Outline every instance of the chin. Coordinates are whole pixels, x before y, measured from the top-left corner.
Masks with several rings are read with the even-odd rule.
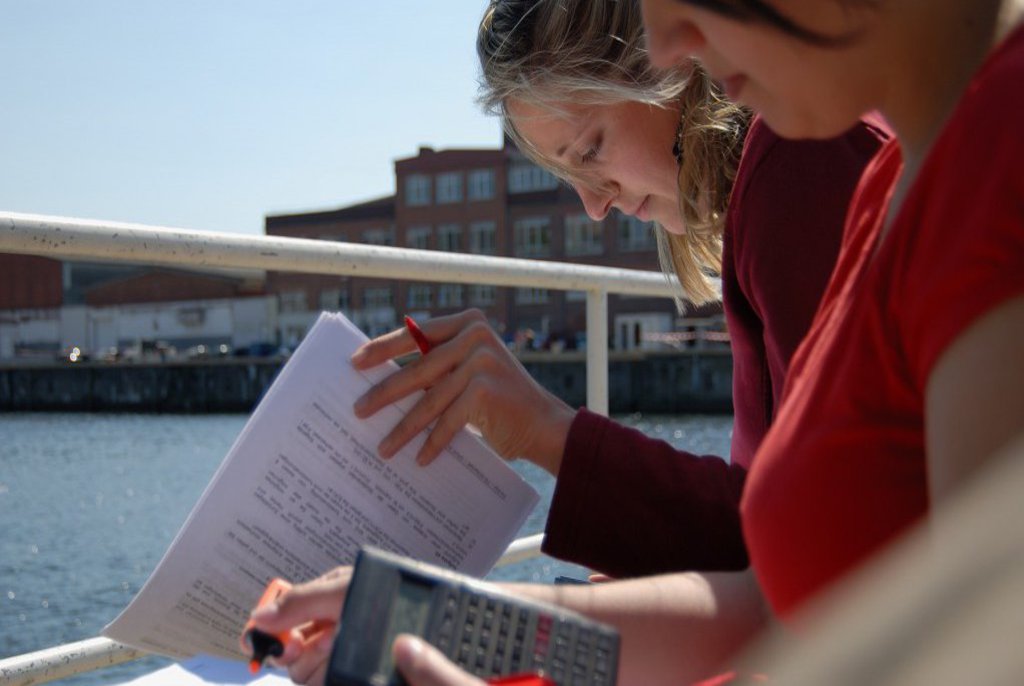
[[[859,115],[831,113],[774,112],[766,111],[761,112],[763,120],[775,133],[784,138],[793,139],[828,139],[837,137],[849,131],[858,121]]]

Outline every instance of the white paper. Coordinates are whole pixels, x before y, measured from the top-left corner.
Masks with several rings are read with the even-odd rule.
[[[463,431],[436,461],[424,469],[413,460],[427,433],[422,434],[387,462],[376,455],[376,446],[416,400],[410,397],[366,420],[356,419],[350,410],[355,399],[398,367],[390,363],[360,374],[347,361],[366,337],[340,314],[322,314],[261,401],[153,574],[127,608],[102,633],[109,638],[146,650],[180,658],[202,653],[242,659],[237,640],[245,621],[269,579],[278,576],[296,582],[313,578],[338,565],[351,563],[360,544],[366,543],[477,576],[486,574],[519,530],[538,498],[537,493],[475,436]]]
[[[238,684],[249,684],[253,686],[293,686],[292,680],[281,670],[265,668],[256,675],[249,674],[248,666],[240,662],[205,656],[199,656],[182,663],[169,666],[123,683],[120,686],[198,686]]]

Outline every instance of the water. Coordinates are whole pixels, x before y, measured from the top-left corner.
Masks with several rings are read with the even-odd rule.
[[[0,658],[97,636],[138,591],[166,549],[245,422],[245,415],[184,416],[65,414],[0,414]],[[636,415],[619,418],[625,423],[698,454],[727,455],[732,417],[673,417]],[[586,571],[545,557],[497,570],[493,577],[549,582],[557,575],[582,576]],[[161,658],[149,658],[63,680],[64,684],[82,686],[123,681],[169,663]],[[542,502],[526,523],[520,535],[542,532],[554,483],[547,473],[522,461],[513,465],[542,495]]]

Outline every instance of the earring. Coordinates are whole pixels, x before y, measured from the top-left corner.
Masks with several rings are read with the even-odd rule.
[[[681,112],[679,123],[676,130],[672,150],[673,155],[677,161],[677,162],[681,167],[683,158],[682,149],[682,142],[684,131],[684,116]]]

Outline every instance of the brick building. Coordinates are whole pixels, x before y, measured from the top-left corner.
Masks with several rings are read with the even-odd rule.
[[[421,148],[416,156],[395,161],[396,195],[330,211],[267,216],[266,234],[489,255],[507,256],[648,270],[659,269],[653,226],[614,211],[602,221],[591,221],[574,191],[532,163],[506,142],[502,149],[440,150]],[[572,348],[585,332],[585,294],[524,288],[512,289],[487,286],[269,273],[267,289],[279,297],[281,329],[287,342],[299,339],[321,309],[340,308],[371,336],[396,328],[404,314],[430,318],[475,306],[486,312],[494,327],[511,341],[518,332],[533,331],[539,340],[559,340]],[[672,332],[679,321],[673,301],[663,298],[609,296],[609,335],[613,348],[649,347],[646,334]]]
[[[276,316],[278,298],[264,295],[264,272],[253,270],[219,270],[199,272],[159,267],[57,261],[41,257],[0,254],[0,360],[19,358],[65,359],[67,350],[77,346],[86,355],[138,346],[142,341],[159,341],[182,351],[196,345],[215,346],[223,343],[235,349],[276,341],[279,337]]]
[[[63,269],[60,261],[42,257],[0,253],[0,310],[33,309],[58,307],[62,304],[63,290]]]

